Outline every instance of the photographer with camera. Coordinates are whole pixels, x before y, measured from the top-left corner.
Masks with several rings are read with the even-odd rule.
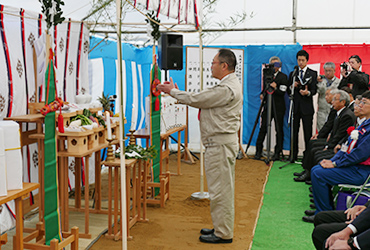
[[[290,95],[293,100],[294,105],[293,114],[293,136],[291,156],[291,162],[297,161],[298,151],[298,136],[300,125],[300,120],[302,120],[303,126],[305,145],[306,150],[312,134],[313,116],[314,115],[313,98],[317,91],[317,72],[307,67],[307,65],[309,58],[309,54],[304,50],[298,51],[296,56],[298,67],[296,65],[294,71],[290,73],[289,78],[290,87],[288,89]]]
[[[365,73],[360,71],[360,68],[362,64],[362,62],[361,58],[357,55],[352,55],[349,59],[348,63],[345,62],[340,65],[341,67],[341,74],[343,77],[340,83],[338,88],[340,89],[345,86],[349,86],[352,90],[352,94],[354,97],[358,95],[360,95],[366,91],[369,90],[369,75]]]
[[[263,103],[263,111],[261,117],[262,118],[261,125],[256,144],[256,150],[255,159],[260,159],[262,155],[263,146],[263,142],[266,136],[268,122],[267,111],[269,108],[272,109],[271,115],[271,119],[273,118],[275,122],[276,140],[275,150],[272,159],[274,161],[279,160],[282,153],[283,147],[283,140],[284,136],[283,129],[285,109],[286,109],[285,104],[284,96],[286,92],[288,83],[287,79],[287,75],[279,71],[281,67],[281,61],[279,57],[274,56],[269,59],[269,63],[263,71],[263,90],[260,96]],[[272,99],[271,108],[267,104],[267,95],[272,94]]]

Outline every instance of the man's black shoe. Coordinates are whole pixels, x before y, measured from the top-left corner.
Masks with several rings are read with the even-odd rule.
[[[294,181],[299,182],[304,182],[308,180],[309,180],[310,176],[309,176],[308,172],[305,172],[305,173],[298,177],[294,178]]]
[[[303,175],[306,171],[306,170],[301,171],[303,172],[296,172],[292,175],[296,176],[300,176]]]
[[[313,194],[311,193],[310,192],[309,197],[313,198]]]
[[[202,228],[200,232],[202,235],[206,235],[213,234],[214,233],[214,229],[210,229],[204,228],[203,229]]]
[[[312,197],[310,200],[311,203],[314,203],[314,199]]]
[[[309,190],[312,194],[312,187],[313,186],[309,187]]]
[[[306,222],[313,223],[314,221],[314,219],[315,215],[310,215],[312,216],[304,216],[303,215],[302,220]]]
[[[307,180],[304,182],[308,185],[312,185],[312,184],[311,180]]]
[[[282,156],[282,152],[278,152],[274,154],[272,158],[273,161],[279,161],[281,159],[280,156],[281,154]],[[281,158],[284,159],[284,157]]]
[[[310,204],[310,208],[315,209],[316,209],[316,208],[315,204]]]
[[[212,233],[213,234],[205,235],[201,235],[199,238],[200,241],[206,243],[211,243],[215,244],[222,243],[232,243],[232,239],[223,239],[219,237],[218,237]]]
[[[306,210],[305,213],[307,216],[311,216],[314,215],[316,210]]]
[[[261,153],[256,153],[254,157],[254,159],[259,160],[261,159],[262,155]]]

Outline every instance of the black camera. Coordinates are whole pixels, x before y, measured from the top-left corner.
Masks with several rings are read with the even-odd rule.
[[[348,75],[349,68],[349,64],[346,62],[344,62],[340,64],[340,67],[345,70],[345,75]]]
[[[263,72],[263,76],[264,82],[265,84],[269,84],[272,83],[274,76],[275,72],[275,68],[274,64],[262,64],[264,65]]]

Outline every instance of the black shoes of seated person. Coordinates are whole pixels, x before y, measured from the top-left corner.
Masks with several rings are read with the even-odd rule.
[[[305,170],[301,171],[303,172],[295,172],[293,175],[298,177],[302,175],[307,171]]]
[[[306,210],[305,213],[307,216],[311,216],[315,214],[316,210]]]
[[[310,173],[308,171],[304,171],[306,172],[301,175],[301,176],[294,178],[294,181],[299,182],[304,182],[310,180]]]
[[[312,216],[303,216],[302,219],[304,222],[314,223],[314,221],[315,215],[310,215]]]

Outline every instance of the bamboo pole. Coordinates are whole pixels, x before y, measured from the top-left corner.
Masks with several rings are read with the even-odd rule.
[[[116,0],[117,27],[117,64],[118,68],[117,73],[120,99],[119,110],[119,115],[120,129],[119,133],[120,151],[120,157],[121,165],[120,163],[121,177],[121,225],[122,245],[122,249],[125,250],[127,249],[127,219],[126,215],[127,211],[126,206],[126,176],[125,159],[124,126],[124,122],[123,99],[122,64],[122,54],[121,31],[121,0]]]

